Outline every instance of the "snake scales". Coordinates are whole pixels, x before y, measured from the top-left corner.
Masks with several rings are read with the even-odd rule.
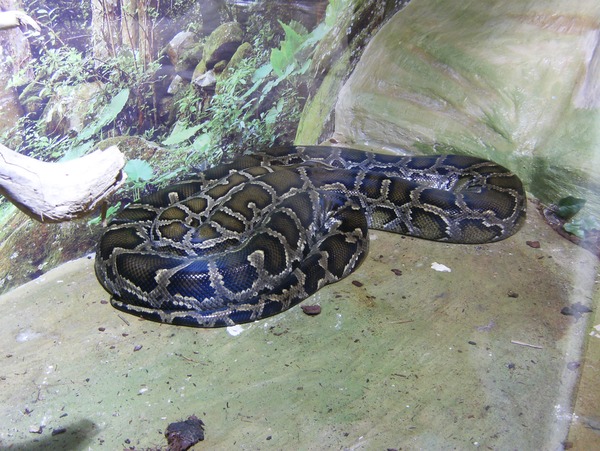
[[[356,269],[365,258],[368,250],[368,227],[439,241],[462,243],[482,243],[501,240],[515,233],[524,220],[526,200],[520,179],[506,169],[492,162],[472,157],[455,155],[412,157],[383,155],[342,148],[313,146],[273,148],[250,156],[244,156],[201,173],[197,178],[161,190],[129,205],[113,219],[101,238],[96,255],[95,268],[99,281],[112,296],[112,305],[118,309],[155,321],[198,327],[226,326],[258,320],[287,310],[327,284],[338,281]]]

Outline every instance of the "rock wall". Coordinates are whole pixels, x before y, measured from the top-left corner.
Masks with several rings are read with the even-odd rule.
[[[309,95],[298,128],[295,141],[299,144],[316,144],[330,136],[333,132],[335,106],[339,91],[354,69],[365,47],[371,38],[384,23],[398,11],[402,9],[411,0],[348,0],[347,4],[336,17],[334,25],[330,31],[319,43],[316,49],[311,66],[312,86],[309,87]]]
[[[530,192],[545,202],[555,202],[568,195],[586,198],[590,211],[600,217],[600,176],[596,169],[600,162],[600,122],[598,89],[600,2],[589,0],[579,2],[530,0],[445,2],[440,0],[414,0],[384,25],[367,47],[352,75],[339,93],[335,113],[335,137],[350,144],[403,152],[425,153],[451,151],[487,157],[506,165],[521,176]]]

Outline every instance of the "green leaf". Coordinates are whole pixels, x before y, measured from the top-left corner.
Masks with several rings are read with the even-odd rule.
[[[256,83],[257,82],[261,82],[271,73],[272,69],[272,65],[268,63],[267,63],[257,69],[256,70],[252,76],[252,82]]]
[[[277,112],[275,107],[273,107],[265,114],[263,119],[265,124],[268,125],[272,125],[275,123],[279,113]]]
[[[115,215],[119,210],[121,205],[120,201],[116,204],[109,207],[108,208],[106,212],[106,218],[108,219]],[[88,223],[89,226],[96,225],[101,223],[102,219],[101,215],[98,215],[98,216],[89,220]]]
[[[306,29],[298,22],[293,21],[288,25],[280,21],[279,22],[284,30],[285,34],[285,38],[281,45],[281,49],[286,53],[292,55],[298,50],[306,38]]]
[[[301,75],[304,75],[310,67],[312,60],[310,59],[309,58],[297,72]]]
[[[572,223],[567,223],[563,225],[563,229],[569,233],[576,236],[580,238],[584,238],[585,234],[583,228],[582,230],[581,226],[582,225],[577,222],[570,222]]]
[[[587,215],[580,218],[572,220],[569,222],[563,225],[563,229],[568,232],[582,239],[583,239],[588,231],[595,230],[600,230],[600,222],[594,217],[590,215]]]
[[[301,48],[310,47],[318,42],[326,35],[330,28],[325,23],[321,23],[308,35]]]
[[[139,159],[132,159],[127,162],[124,169],[129,179],[135,183],[141,181],[146,181],[152,178],[153,174],[153,169],[149,163],[143,160]]]
[[[577,198],[572,196],[568,196],[561,199],[558,203],[558,208],[557,215],[564,219],[569,219],[576,215],[583,207],[587,201],[585,199]]]
[[[62,162],[72,160],[80,157],[86,154],[94,145],[93,141],[88,141],[83,143],[76,145],[67,150],[64,155],[58,160]]]
[[[101,130],[105,126],[113,122],[124,107],[129,97],[129,89],[125,88],[118,93],[110,102],[109,104],[105,105],[96,119],[96,120],[89,124],[78,134],[77,139],[79,141],[84,141],[90,138]]]
[[[197,131],[201,129],[203,125],[199,124],[195,126],[190,127],[186,127],[186,125],[180,122],[177,122],[170,135],[161,143],[164,145],[173,145],[181,143],[188,140],[195,135]]]
[[[282,96],[279,100],[275,106],[274,106],[265,114],[263,119],[266,125],[273,125],[276,121],[282,111],[285,104],[285,100]]]
[[[296,61],[294,60],[288,65],[283,73],[279,78],[277,82],[278,83],[282,81],[292,74],[296,68],[297,66]]]
[[[289,55],[279,49],[271,49],[270,62],[274,72],[277,76],[282,77],[285,70],[292,61],[293,63],[293,57],[289,57]]]
[[[114,121],[117,116],[123,109],[129,97],[130,91],[127,87],[119,92],[116,96],[111,99],[110,103],[103,108],[97,120],[99,126],[103,127]]]
[[[261,103],[270,91],[280,83],[279,79],[275,80],[272,80],[266,83],[264,87],[262,89],[262,94],[259,100],[259,103]]]
[[[279,22],[285,33],[285,39],[280,44],[280,49],[271,49],[270,62],[273,70],[278,77],[283,77],[287,68],[291,65],[295,65],[296,61],[295,55],[309,35],[303,25],[297,22],[293,21],[288,25],[280,21]]]
[[[203,133],[197,137],[194,141],[192,145],[193,151],[201,153],[205,153],[209,150],[211,143],[211,135],[208,133]]]

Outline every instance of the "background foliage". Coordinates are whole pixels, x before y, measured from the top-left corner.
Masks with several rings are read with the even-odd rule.
[[[34,58],[13,79],[12,86],[18,87],[21,102],[30,112],[1,138],[10,146],[25,154],[51,161],[78,157],[92,150],[103,139],[116,136],[137,135],[171,149],[166,160],[157,169],[139,159],[125,167],[129,177],[129,186],[136,197],[144,192],[145,185],[152,177],[154,186],[159,186],[220,161],[265,146],[290,143],[293,139],[304,101],[312,52],[316,44],[330,29],[333,17],[345,1],[331,1],[323,22],[311,32],[298,22],[283,23],[274,18],[251,16],[245,24],[245,41],[253,45],[251,54],[218,77],[214,92],[210,94],[191,83],[177,96],[167,118],[159,116],[160,92],[168,75],[166,56],[160,52],[150,59],[143,55],[142,48],[155,48],[158,42],[165,42],[173,36],[163,33],[169,28],[165,23],[187,16],[191,2],[137,2],[144,5],[149,27],[139,38],[154,41],[146,44],[125,39],[120,45],[109,47],[110,53],[100,58],[94,48],[91,29],[93,11],[89,1],[71,2],[60,0],[35,0],[26,4],[27,12],[42,25],[43,33],[32,41]],[[89,104],[84,129],[75,134],[56,134],[46,129],[42,116],[45,107],[58,91],[88,83],[100,83],[102,88]],[[187,21],[185,28],[200,31],[203,24]],[[229,21],[236,16],[232,10],[222,16]],[[131,14],[123,8],[118,14]]]

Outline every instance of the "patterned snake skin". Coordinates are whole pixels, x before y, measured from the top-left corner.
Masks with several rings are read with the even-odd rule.
[[[520,179],[506,169],[492,162],[472,157],[452,155],[415,157],[402,157],[370,153],[346,148],[313,146],[275,148],[250,156],[244,156],[206,171],[195,179],[166,188],[129,205],[113,219],[104,233],[97,249],[95,267],[98,280],[112,296],[112,305],[118,309],[155,321],[197,327],[227,326],[258,320],[287,310],[326,285],[340,280],[355,270],[365,258],[368,250],[368,227],[438,241],[460,243],[483,243],[501,240],[515,233],[525,218],[526,199]]]

